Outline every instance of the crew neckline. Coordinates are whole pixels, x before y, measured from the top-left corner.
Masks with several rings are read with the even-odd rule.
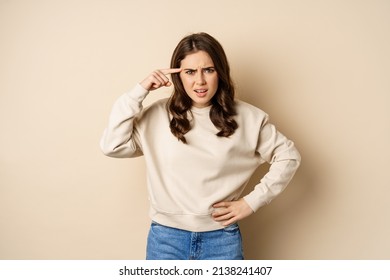
[[[203,107],[201,108],[193,106],[191,107],[191,111],[197,113],[204,113],[209,112],[212,106],[213,105],[208,105],[210,106]]]

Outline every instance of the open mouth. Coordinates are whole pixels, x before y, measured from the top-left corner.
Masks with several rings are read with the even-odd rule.
[[[204,97],[207,93],[208,90],[206,89],[196,89],[198,90],[194,90],[197,96],[200,97]]]

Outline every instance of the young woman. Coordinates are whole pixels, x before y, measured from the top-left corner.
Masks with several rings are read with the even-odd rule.
[[[146,259],[243,259],[242,240],[237,222],[248,216],[280,194],[292,178],[300,163],[300,155],[292,142],[279,132],[269,123],[267,114],[255,107],[234,98],[235,91],[230,75],[230,69],[224,50],[218,41],[206,33],[198,33],[187,36],[180,41],[173,53],[169,69],[156,70],[138,84],[130,91],[120,97],[113,106],[108,125],[101,140],[101,148],[105,155],[113,157],[131,157],[144,156],[147,169],[147,182],[150,204],[150,217],[152,222],[147,241]],[[142,108],[142,102],[150,91],[173,84],[173,93],[169,99],[161,99],[147,108]],[[265,162],[271,163],[270,169],[249,194],[243,197],[240,196],[251,176],[258,166]]]

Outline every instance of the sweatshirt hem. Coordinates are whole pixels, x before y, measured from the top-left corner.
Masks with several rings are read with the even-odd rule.
[[[154,221],[162,225],[166,226],[180,229],[195,232],[203,232],[217,230],[224,228],[221,224],[213,220],[212,215],[205,215],[183,214],[172,214],[164,213],[156,211],[153,207],[150,207],[149,215],[152,221]]]

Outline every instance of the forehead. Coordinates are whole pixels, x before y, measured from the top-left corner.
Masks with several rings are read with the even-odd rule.
[[[186,68],[186,67],[191,68],[205,67],[209,67],[214,66],[214,64],[211,58],[207,52],[203,51],[198,51],[187,55],[181,62],[181,67]]]

